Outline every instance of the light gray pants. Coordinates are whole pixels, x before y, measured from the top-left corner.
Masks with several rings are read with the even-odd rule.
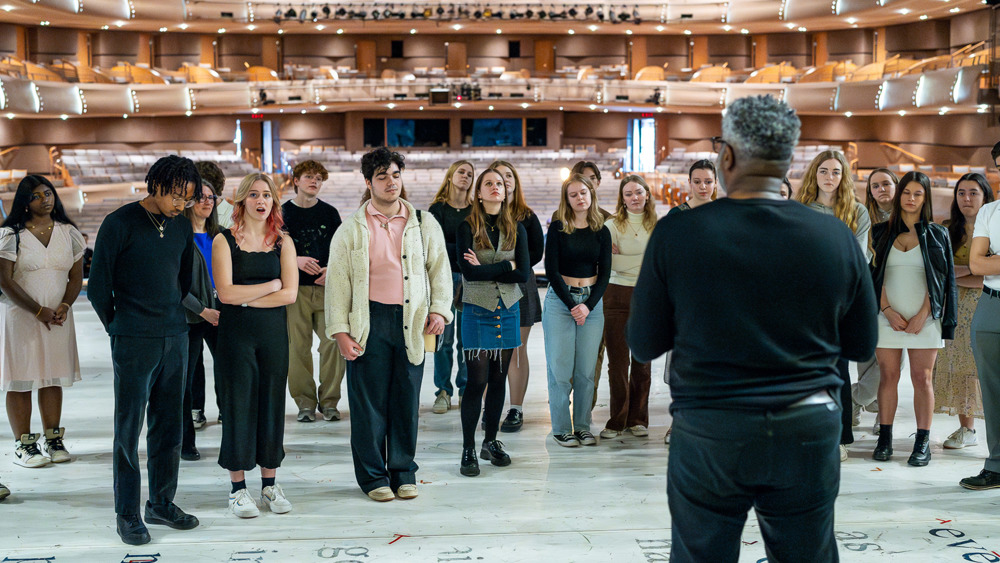
[[[873,354],[872,358],[866,361],[857,363],[858,382],[853,384],[851,390],[852,398],[854,402],[863,406],[867,406],[877,399],[877,395],[880,381],[880,368],[876,358]]]
[[[1000,473],[1000,298],[983,295],[979,300],[971,325],[971,342],[978,373],[984,410],[985,428],[989,453],[984,465],[987,470]]]

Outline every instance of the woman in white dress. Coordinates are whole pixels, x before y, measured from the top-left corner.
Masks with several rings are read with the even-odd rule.
[[[13,200],[10,213],[0,228],[0,329],[0,390],[6,392],[6,409],[15,440],[14,463],[26,467],[39,467],[49,464],[70,461],[70,456],[63,444],[64,429],[60,425],[62,405],[62,389],[81,379],[71,307],[82,289],[82,268],[85,245],[82,235],[66,215],[55,189],[47,178],[31,174],[20,182]],[[32,393],[38,390],[38,403],[44,431],[46,457],[38,447],[39,434],[31,432]]]
[[[950,240],[947,228],[932,222],[930,179],[921,172],[910,172],[903,176],[897,187],[889,220],[873,227],[873,280],[876,296],[880,301],[879,336],[876,354],[881,373],[878,395],[880,427],[879,439],[872,458],[878,461],[887,461],[892,455],[892,425],[898,401],[898,386],[902,349],[907,349],[914,392],[914,407],[917,429],[913,452],[908,461],[911,466],[925,466],[930,462],[929,433],[934,407],[932,372],[938,350],[943,347],[943,339],[953,339],[957,320],[957,294]]]

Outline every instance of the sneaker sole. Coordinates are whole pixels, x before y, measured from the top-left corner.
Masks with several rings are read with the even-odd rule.
[[[134,539],[129,539],[124,536],[119,530],[118,534],[123,543],[130,545],[143,545],[149,543],[151,539],[148,533],[144,538]]]
[[[147,513],[144,516],[144,522],[147,524],[161,525],[169,527],[173,529],[182,530],[189,530],[198,527],[199,522],[196,518],[192,524],[184,525],[179,525],[165,519],[158,518]]]
[[[57,458],[56,456],[50,456],[51,463],[63,463],[70,462],[72,459],[70,455],[68,454],[67,453],[65,458],[61,457]]]
[[[441,409],[437,407],[432,408],[432,413],[437,414],[445,414],[449,410],[451,409]]]
[[[972,490],[988,490],[993,489],[1000,488],[1000,484],[979,486],[981,485],[972,485],[960,482],[960,486],[967,489]]]
[[[38,463],[30,464],[17,459],[12,462],[16,465],[27,468],[39,468],[47,466],[52,462],[47,458],[45,458],[45,461]]]
[[[501,467],[509,466],[511,464],[511,460],[509,456],[505,458],[497,458],[492,456],[486,449],[480,451],[480,457],[481,459],[490,461],[490,463],[496,466]]]
[[[943,448],[946,449],[955,450],[978,445],[978,441],[973,443],[955,445],[943,444]]]
[[[562,442],[555,440],[554,440],[557,444],[563,447],[572,448],[579,447],[581,444],[578,442]]]
[[[271,503],[267,501],[263,501],[263,503],[268,510],[273,513],[278,514],[285,514],[291,511],[292,507],[290,506],[282,510],[282,509],[277,508]]]
[[[242,514],[235,512],[237,511],[232,511],[233,514],[239,518],[244,519],[249,519],[257,517],[260,515],[259,511],[259,509],[257,513],[252,513]]]
[[[523,424],[516,425],[501,425],[500,432],[507,433],[513,433],[517,432],[521,430]]]

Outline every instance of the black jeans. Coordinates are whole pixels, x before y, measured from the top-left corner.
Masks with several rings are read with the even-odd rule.
[[[843,358],[838,360],[837,364],[837,368],[843,382],[838,394],[841,406],[841,417],[840,444],[844,445],[848,445],[854,442],[852,419],[853,409],[853,400],[851,392],[851,384],[849,368],[849,361]]]
[[[115,508],[117,515],[139,515],[141,478],[138,451],[138,443],[144,418],[147,418],[147,467],[150,503],[157,504],[172,502],[176,491],[182,433],[183,401],[189,335],[185,332],[175,336],[159,338],[111,336],[111,344],[114,375],[115,411],[113,457]]]
[[[418,467],[414,461],[417,435],[419,392],[424,364],[414,365],[408,361],[404,340],[403,309],[401,305],[386,305],[371,301],[369,309],[370,328],[364,354],[356,360],[347,362],[348,399],[351,419],[351,445],[357,482],[365,493],[383,486],[389,486],[395,491],[401,484],[415,484],[415,473]]]
[[[704,562],[735,563],[739,557],[741,537],[748,511],[756,509],[768,559],[772,563],[831,563],[839,560],[833,529],[835,500],[839,490],[840,468],[838,445],[841,412],[834,403],[793,408],[780,411],[701,409],[678,409],[674,411],[668,466],[667,494],[672,523],[672,562]]]
[[[214,359],[216,351],[217,328],[207,321],[189,325],[189,341],[183,411],[184,415],[182,449],[188,452],[195,447],[195,431],[190,413],[194,409],[204,410],[205,402],[205,384],[204,347],[206,343]],[[216,390],[217,402],[220,394],[216,383]]]

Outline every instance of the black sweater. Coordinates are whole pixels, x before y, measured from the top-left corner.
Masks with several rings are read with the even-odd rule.
[[[156,221],[166,221],[162,238],[144,208],[137,202],[121,207],[107,216],[101,226],[96,240],[87,294],[99,318],[110,335],[149,337],[171,337],[188,331],[182,299],[189,293],[192,281],[192,264],[194,249],[193,234],[190,221],[182,215],[167,220],[163,215],[152,215]]]
[[[428,211],[431,213],[441,226],[445,241],[446,248],[450,262],[452,272],[456,273],[460,272],[460,266],[458,260],[461,254],[456,252],[456,236],[460,225],[464,223],[471,210],[471,205],[461,209],[454,208],[444,202],[438,202],[431,205]]]
[[[528,237],[522,224],[517,223],[517,235],[514,251],[514,262],[518,265],[516,270],[512,268],[510,261],[504,261],[492,264],[481,264],[477,266],[471,264],[462,257],[468,250],[474,250],[474,243],[471,226],[468,222],[463,222],[458,228],[457,234],[456,247],[460,261],[461,273],[466,280],[473,281],[494,281],[502,283],[522,283],[527,281],[530,270],[528,246]],[[493,247],[496,248],[499,241],[499,229],[487,229],[487,234]]]
[[[586,278],[597,276],[597,281],[592,287],[590,296],[584,304],[592,311],[602,298],[610,279],[612,252],[611,234],[604,225],[598,232],[587,228],[577,229],[571,234],[563,233],[561,220],[554,220],[549,227],[545,249],[545,271],[550,285],[567,308],[572,309],[576,304],[571,297],[569,288],[562,278],[563,275],[579,278]]]
[[[833,216],[822,215],[794,201],[721,199],[711,204],[661,218],[650,239],[634,293],[626,331],[629,346],[637,361],[648,362],[671,349],[673,353],[670,370],[671,408],[782,408],[818,391],[839,389],[842,383],[836,365],[840,357],[858,362],[871,357],[877,341],[877,309],[864,257],[851,230]]]
[[[326,267],[329,257],[330,243],[334,234],[342,223],[339,213],[334,207],[322,201],[317,201],[315,205],[308,208],[301,208],[290,200],[282,205],[282,214],[287,232],[294,242],[297,257],[307,256],[316,259],[321,267]],[[315,285],[315,280],[319,277],[300,270],[299,275],[299,286]]]
[[[518,223],[524,227],[527,234],[527,240],[530,263],[529,266],[532,267],[537,264],[542,260],[545,249],[545,240],[543,231],[538,217],[532,212],[526,218]]]

